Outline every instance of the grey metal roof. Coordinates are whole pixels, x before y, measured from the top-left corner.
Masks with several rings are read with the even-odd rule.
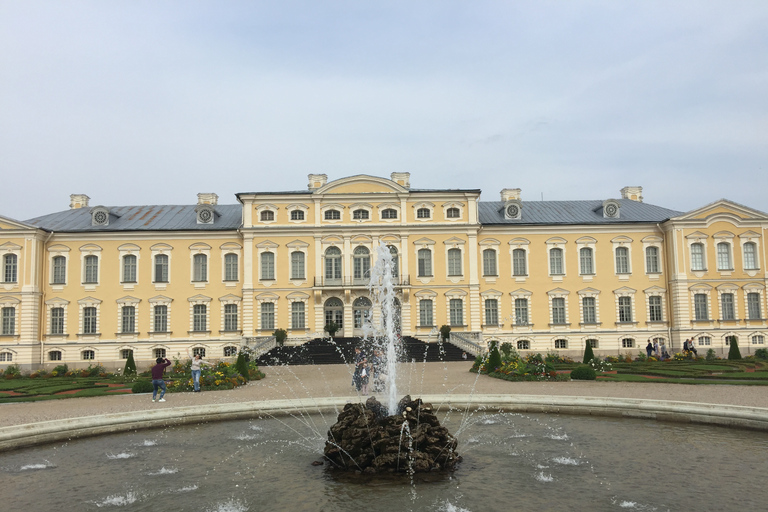
[[[109,207],[109,226],[93,226],[89,207],[62,211],[30,219],[24,222],[49,231],[62,232],[101,232],[124,231],[210,231],[233,230],[242,226],[242,205],[214,205],[215,216],[213,224],[197,224],[196,205],[161,205]]]
[[[504,219],[504,203],[500,201],[479,202],[478,206],[480,223],[486,225],[520,225],[607,224],[638,223],[658,223],[681,214],[681,212],[649,204],[627,199],[618,199],[620,206],[619,218],[604,218],[602,210],[603,200],[551,201],[522,201],[521,219],[515,220]]]

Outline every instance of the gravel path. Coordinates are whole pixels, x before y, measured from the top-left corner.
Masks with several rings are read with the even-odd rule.
[[[16,425],[65,418],[91,416],[110,413],[188,406],[199,404],[224,403],[329,396],[354,397],[355,392],[351,384],[351,368],[346,365],[322,365],[318,366],[269,367],[261,368],[268,377],[234,390],[220,391],[173,393],[166,394],[166,403],[152,403],[149,395],[120,395],[8,404],[0,404],[0,426]],[[398,387],[400,395],[408,393],[415,397],[421,394],[505,394],[633,398],[734,405],[768,408],[768,394],[764,386],[724,385],[695,385],[648,383],[584,382],[510,382],[470,373],[471,362],[402,364],[399,370]]]

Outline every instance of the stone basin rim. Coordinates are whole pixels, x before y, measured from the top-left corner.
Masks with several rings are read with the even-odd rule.
[[[256,418],[260,416],[285,416],[305,413],[325,415],[334,414],[327,422],[334,423],[336,414],[348,403],[363,403],[367,397],[354,396],[255,401],[153,409],[70,418],[0,427],[0,452],[54,442],[127,431],[206,422]],[[463,409],[490,409],[495,411],[529,413],[544,413],[646,419],[671,422],[720,426],[768,432],[768,408],[705,403],[646,399],[569,396],[488,394],[480,395],[458,395],[426,394],[414,397],[433,404],[439,412],[448,408]]]

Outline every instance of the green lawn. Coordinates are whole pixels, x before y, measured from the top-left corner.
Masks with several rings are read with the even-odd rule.
[[[132,384],[122,384],[118,386],[108,386],[108,379],[96,377],[79,378],[73,377],[56,377],[45,379],[39,378],[33,379],[27,378],[4,380],[0,381],[0,403],[7,403],[46,400],[90,396],[104,396],[124,392],[119,390],[130,389]]]

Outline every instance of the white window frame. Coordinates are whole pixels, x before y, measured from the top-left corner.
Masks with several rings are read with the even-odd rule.
[[[79,309],[79,323],[78,336],[81,338],[98,338],[101,334],[100,332],[102,324],[100,316],[100,306],[102,302],[101,300],[91,297],[87,297],[78,301]],[[94,332],[85,333],[85,309],[90,307],[95,308],[95,321]]]
[[[100,275],[102,268],[102,248],[93,244],[86,244],[80,248],[81,262],[81,283],[85,290],[95,290],[100,283]],[[94,281],[86,281],[87,273],[86,258],[90,256],[96,257],[96,275]]]
[[[434,215],[435,205],[429,202],[420,202],[413,205],[413,219],[418,222],[426,222],[430,221],[434,219]],[[418,211],[423,209],[429,212],[429,217],[418,217]]]

